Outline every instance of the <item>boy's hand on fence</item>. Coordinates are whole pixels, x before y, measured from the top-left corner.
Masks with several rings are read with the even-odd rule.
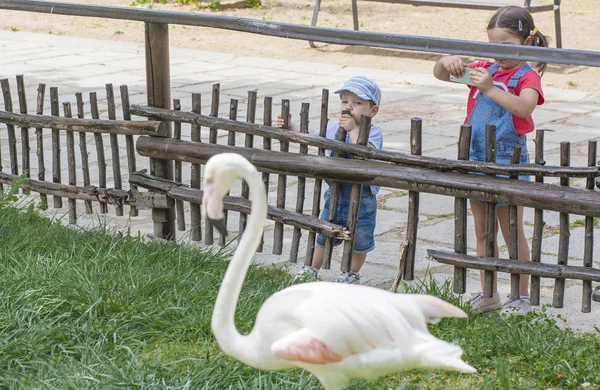
[[[349,114],[343,113],[345,114],[342,114],[339,120],[339,126],[345,129],[348,133],[352,131],[357,128],[357,126],[353,117]]]
[[[279,128],[284,128],[284,120],[282,116],[280,115],[277,116],[276,127]],[[291,118],[292,118],[292,114],[290,112],[288,122],[288,129],[291,130],[297,130],[295,124],[293,124]]]

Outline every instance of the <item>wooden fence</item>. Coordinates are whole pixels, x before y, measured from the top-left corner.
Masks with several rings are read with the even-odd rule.
[[[213,228],[201,221],[201,167],[212,155],[232,151],[244,155],[262,172],[265,186],[269,187],[272,175],[277,175],[276,199],[269,207],[268,218],[274,221],[272,253],[282,254],[284,225],[294,226],[289,261],[298,262],[301,234],[309,231],[304,262],[310,265],[316,233],[327,236],[326,265],[330,264],[332,238],[343,239],[342,270],[349,270],[357,209],[352,211],[347,227],[319,220],[322,180],[354,183],[353,199],[358,201],[363,183],[409,190],[409,202],[404,279],[414,278],[415,253],[419,211],[419,193],[424,192],[455,197],[455,252],[430,250],[429,255],[438,261],[455,265],[455,292],[465,293],[467,267],[486,270],[486,294],[491,292],[491,271],[511,272],[511,294],[518,294],[518,274],[532,274],[532,305],[539,304],[540,277],[555,278],[554,307],[562,307],[566,278],[583,280],[582,311],[590,312],[592,298],[600,299],[600,288],[592,293],[592,282],[600,282],[600,273],[592,258],[594,217],[600,217],[600,193],[594,190],[594,181],[600,175],[596,162],[596,141],[589,142],[587,167],[569,167],[569,142],[561,143],[561,166],[546,166],[543,157],[544,131],[536,133],[535,165],[499,165],[491,162],[477,163],[467,161],[471,128],[462,125],[456,160],[421,156],[421,119],[413,119],[411,125],[411,155],[324,139],[328,116],[328,90],[322,90],[320,138],[307,134],[309,105],[304,102],[301,112],[301,133],[271,127],[273,100],[265,96],[262,124],[256,123],[257,93],[249,91],[245,122],[237,120],[238,100],[231,99],[228,118],[219,118],[220,87],[217,83],[212,88],[210,116],[200,114],[201,95],[191,94],[191,111],[181,111],[181,101],[173,100],[173,110],[130,104],[126,86],[120,86],[122,119],[117,120],[117,105],[112,86],[106,85],[106,119],[101,119],[97,93],[92,92],[86,105],[82,93],[75,94],[78,118],[73,118],[70,102],[63,103],[63,117],[59,116],[58,88],[50,88],[50,115],[44,115],[45,85],[38,85],[36,114],[28,114],[23,76],[16,76],[20,113],[14,113],[9,80],[1,80],[5,110],[0,112],[0,123],[6,124],[7,145],[1,145],[0,152],[9,152],[10,172],[0,171],[0,184],[14,184],[22,174],[28,178],[19,184],[24,189],[40,193],[40,203],[47,205],[46,195],[53,195],[53,207],[62,208],[62,198],[68,198],[69,220],[75,224],[77,217],[77,199],[84,201],[86,213],[92,213],[92,202],[96,202],[101,213],[107,212],[107,204],[115,205],[115,215],[123,215],[123,206],[128,205],[131,216],[139,213],[135,206],[143,204],[151,207],[156,230],[161,230],[161,214],[176,213],[178,231],[189,230],[191,240],[215,244]],[[536,209],[531,262],[517,262],[515,224],[510,223],[509,259],[494,258],[491,251],[485,258],[466,255],[467,198],[488,200],[487,218],[495,218],[495,203],[507,203],[514,218],[517,205]],[[560,212],[559,251],[556,264],[541,263],[542,234],[544,209]],[[569,214],[585,215],[584,265],[580,267],[568,265]],[[238,231],[242,233],[250,206],[247,187],[242,186],[239,197],[226,197],[226,210],[240,213]],[[534,182],[496,178],[495,174],[507,174],[514,178],[521,174],[536,176]],[[586,178],[586,189],[568,187],[570,178]],[[364,144],[368,138],[369,121],[364,117],[359,138]],[[325,150],[354,156],[352,160],[324,157]],[[310,208],[306,203],[307,178],[313,186]],[[544,177],[560,177],[560,185],[544,184]],[[296,178],[296,191],[289,195],[289,176]],[[290,101],[282,100],[281,113],[286,119]],[[493,248],[495,235],[489,230],[486,247]],[[175,168],[169,179],[164,171],[168,161]],[[493,148],[489,143],[487,161],[494,161]],[[495,139],[493,125],[486,129],[489,139]],[[133,121],[131,115],[143,116],[153,120]],[[75,150],[75,133],[79,134],[79,155]],[[129,189],[124,190],[122,176],[128,177]],[[35,143],[37,159],[32,158],[31,143]],[[46,169],[52,169],[52,179],[47,181]],[[121,160],[127,163],[127,171],[122,173]],[[286,199],[295,199],[294,206],[286,205]],[[183,202],[189,202],[189,220]],[[88,104],[91,119],[84,118]],[[21,137],[16,136],[16,127],[21,128]],[[126,153],[121,156],[123,137]],[[472,175],[468,172],[479,172],[487,175]],[[224,237],[219,237],[219,244],[225,244]],[[112,178],[106,172],[110,165]],[[85,137],[93,133],[93,141]],[[89,140],[95,148],[87,148]],[[109,147],[104,142],[108,135]],[[61,153],[65,144],[67,153]]]

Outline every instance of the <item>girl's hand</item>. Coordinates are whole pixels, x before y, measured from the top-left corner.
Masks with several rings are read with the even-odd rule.
[[[461,57],[459,56],[452,55],[450,56],[443,57],[439,60],[444,69],[450,74],[456,77],[460,77],[464,74],[464,70],[465,66]]]
[[[350,132],[356,128],[357,127],[354,118],[349,114],[342,114],[339,120],[339,126],[343,128],[348,132]]]
[[[473,69],[470,73],[470,78],[476,85],[480,92],[484,93],[484,94],[494,87],[492,77],[486,69],[482,67],[478,67]]]

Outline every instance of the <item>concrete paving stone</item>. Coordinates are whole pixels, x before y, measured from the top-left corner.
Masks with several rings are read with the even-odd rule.
[[[261,57],[236,56],[230,63],[238,67],[249,67],[266,69],[273,70],[280,70],[287,71],[290,60],[278,59],[274,59],[272,58],[268,59]]]
[[[344,67],[343,66],[334,64],[321,63],[317,63],[304,61],[289,61],[283,66],[284,70],[312,74],[310,75],[317,74],[326,75],[335,74]]]
[[[454,213],[454,198],[435,194],[421,193],[419,197],[419,214],[422,214],[428,217],[428,219],[439,218],[451,218]],[[386,207],[395,209],[399,211],[408,212],[408,196],[399,197],[391,198],[386,201]]]
[[[577,125],[581,127],[587,127],[593,129],[587,129],[581,128],[577,130],[582,131],[596,131],[597,133],[598,125],[600,118],[600,112],[594,112],[586,114],[573,115],[566,119],[563,123],[570,125]]]
[[[533,118],[534,122],[538,128],[548,128],[553,129],[556,121],[562,120],[569,117],[570,113],[559,111],[554,110],[546,109],[544,105],[536,108],[533,114]]]
[[[406,228],[407,219],[408,217],[406,213],[398,212],[396,211],[379,209],[377,212],[377,222],[374,233],[376,237],[392,230],[402,230]],[[426,219],[426,217],[419,215],[419,221],[422,221]]]
[[[374,80],[380,85],[387,81],[396,81],[399,77],[403,76],[403,73],[396,71],[377,69],[358,67],[355,66],[351,67],[344,67],[336,71],[336,76],[344,77],[349,78],[361,75],[364,75]]]
[[[549,87],[544,87],[543,89],[546,102],[550,102],[557,101],[567,103],[576,103],[573,105],[577,106],[582,102],[580,101],[588,97],[589,93],[585,91],[581,91],[573,89],[565,89]]]
[[[585,247],[585,229],[581,227],[570,229],[569,245],[568,258],[583,259]],[[558,254],[560,236],[557,234],[543,240],[542,252],[547,253]],[[593,258],[595,262],[595,266],[600,266],[600,245],[597,245],[600,239],[600,232],[596,227],[593,234]],[[571,217],[570,222],[575,221]]]
[[[586,114],[598,111],[600,110],[599,106],[596,104],[587,104],[569,105],[565,105],[564,102],[556,101],[546,101],[541,107],[537,107],[534,112],[537,114],[538,110],[542,108],[546,110],[551,110],[573,114]],[[585,102],[589,101],[587,98]]]

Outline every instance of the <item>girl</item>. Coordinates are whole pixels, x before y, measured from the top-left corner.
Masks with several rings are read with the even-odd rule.
[[[468,86],[470,90],[465,123],[472,126],[470,153],[470,161],[483,161],[484,155],[485,124],[492,124],[496,126],[496,163],[509,163],[512,147],[518,145],[522,147],[521,164],[530,163],[525,135],[535,129],[531,115],[536,106],[543,104],[544,100],[541,84],[541,78],[546,68],[545,62],[536,64],[537,73],[524,61],[500,59],[495,59],[495,62],[479,61],[466,66],[471,69],[470,78],[474,86]],[[500,9],[492,16],[487,28],[489,43],[537,46],[548,47],[548,40],[535,26],[532,16],[524,7],[509,6]],[[459,77],[463,75],[465,66],[462,60],[459,56],[446,56],[437,61],[433,71],[435,77],[444,81],[450,81],[450,75]],[[477,255],[481,256],[485,255],[485,202],[470,199],[470,204],[475,226]],[[485,298],[482,292],[474,294],[470,302],[474,313],[479,313],[501,309],[503,305],[497,291],[496,275],[494,278],[493,297]],[[522,275],[520,279],[520,298],[505,303],[505,307],[513,308],[524,314],[529,310],[528,275]],[[523,229],[523,207],[518,206],[518,259],[524,261],[530,261],[530,253]],[[509,221],[507,205],[497,204],[497,217],[504,239],[508,243],[508,229]],[[520,180],[528,180],[528,176],[521,176]],[[495,256],[498,257],[498,248],[496,244]],[[481,272],[481,281],[483,290],[483,272]]]

